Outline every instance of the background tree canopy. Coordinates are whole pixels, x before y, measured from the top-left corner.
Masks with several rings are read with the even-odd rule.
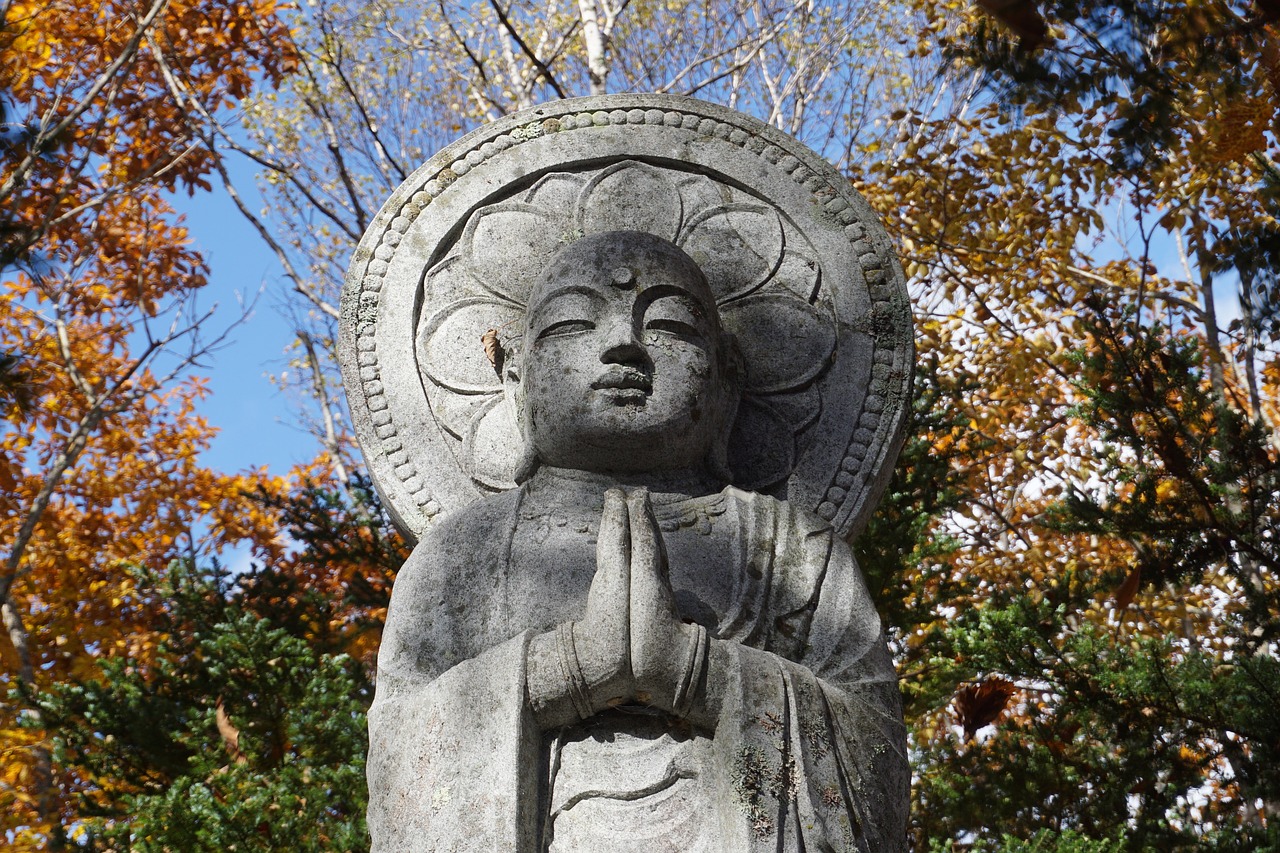
[[[384,197],[436,149],[481,122],[546,98],[631,89],[690,94],[745,110],[798,136],[841,167],[895,234],[916,304],[918,367],[914,430],[882,508],[854,546],[887,621],[907,703],[915,775],[911,839],[914,850],[1143,851],[1280,849],[1280,440],[1280,6],[1266,2],[771,2],[767,0],[545,0],[323,0],[294,8],[270,0],[5,1],[0,32],[0,270],[0,543],[0,593],[7,639],[0,643],[0,829],[12,850],[363,850],[363,714],[390,583],[406,552],[368,486],[354,453],[332,356],[338,289],[352,249]],[[167,199],[222,184],[280,261],[279,292],[296,321],[295,365],[317,456],[287,477],[210,471],[197,460],[213,429],[192,411],[210,348],[226,330],[193,306],[209,272]],[[249,158],[258,173],[266,209],[246,203],[231,158]],[[233,578],[218,566],[220,549],[249,542],[257,567]]]

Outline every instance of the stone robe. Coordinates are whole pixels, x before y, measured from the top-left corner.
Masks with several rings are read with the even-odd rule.
[[[522,576],[521,552],[567,525],[554,518],[522,518],[519,490],[494,496],[439,523],[415,550],[397,578],[379,659],[377,693],[369,715],[370,828],[377,853],[492,851],[569,851],[573,853],[807,851],[904,852],[909,773],[896,677],[876,613],[848,547],[825,524],[774,499],[729,488],[658,512],[681,616],[705,624],[711,634],[721,711],[712,731],[638,708],[613,710],[561,731],[540,732],[526,698],[525,657],[531,637],[581,615],[591,577]],[[578,530],[584,548],[594,549],[589,531]],[[549,584],[551,595],[532,593]]]

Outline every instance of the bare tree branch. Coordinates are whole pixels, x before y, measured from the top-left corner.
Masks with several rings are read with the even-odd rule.
[[[490,0],[490,5],[494,10],[504,28],[537,70],[539,74],[555,91],[560,99],[569,97],[556,79],[554,75],[543,61],[528,45],[520,35],[497,0]]]
[[[118,82],[117,75],[124,66],[133,59],[143,39],[168,4],[168,0],[153,0],[152,5],[136,26],[134,32],[115,59],[100,73],[83,96],[59,122],[49,126],[57,107],[41,118],[40,129],[32,143],[28,154],[0,186],[0,203],[4,203],[24,181],[27,175],[43,154],[49,142],[58,138],[91,107],[105,87]]]
[[[399,180],[403,181],[408,176],[408,172],[389,152],[384,145],[378,131],[376,123],[371,119],[362,99],[355,90],[342,67],[341,57],[330,57],[325,60],[338,78],[360,115],[365,128],[372,138],[382,160],[395,169]],[[328,32],[327,27],[327,20],[322,17],[322,31]]]
[[[341,447],[333,416],[332,402],[325,382],[321,363],[312,338],[305,330],[298,330],[298,337],[304,348],[312,380],[313,391],[320,406],[324,429],[323,442],[334,467],[339,480],[345,486],[350,480],[342,459]]]
[[[255,229],[261,238],[274,252],[286,275],[294,285],[294,290],[305,297],[326,314],[336,319],[341,315],[337,307],[319,297],[297,272],[284,248],[274,237],[259,217],[252,212],[244,202],[234,185],[221,158],[216,156],[213,161],[216,170],[221,178],[224,189],[242,215]],[[194,106],[207,118],[202,130],[196,130],[210,150],[215,150],[215,133],[220,132],[220,128],[210,115],[195,103],[193,99],[186,97],[183,88],[175,76],[160,50],[153,48],[155,58],[174,97],[183,103]]]

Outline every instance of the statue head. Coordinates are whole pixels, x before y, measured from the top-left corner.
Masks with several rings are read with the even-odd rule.
[[[583,237],[553,255],[530,293],[520,352],[507,376],[519,413],[526,453],[516,480],[526,479],[539,464],[606,473],[633,474],[699,470],[725,480],[727,438],[742,389],[741,360],[731,336],[723,330],[711,290],[701,269],[683,250],[667,240],[639,231],[614,231]]]

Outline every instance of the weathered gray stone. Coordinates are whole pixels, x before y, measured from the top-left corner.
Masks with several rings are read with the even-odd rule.
[[[910,382],[911,330],[902,276],[880,224],[834,169],[794,140],[732,111],[680,97],[629,95],[558,102],[504,119],[451,145],[411,177],[383,208],[354,258],[344,301],[341,354],[355,422],[371,471],[398,520],[419,542],[397,580],[379,659],[377,696],[370,714],[370,828],[378,851],[594,851],[903,850],[909,774],[895,673],[868,593],[842,535],[856,531],[876,501],[898,449]]]

